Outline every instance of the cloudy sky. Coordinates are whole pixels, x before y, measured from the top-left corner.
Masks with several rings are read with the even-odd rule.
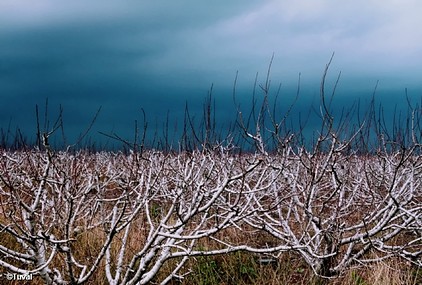
[[[119,134],[130,139],[135,120],[142,120],[140,108],[144,108],[152,132],[155,125],[159,129],[168,113],[173,124],[182,122],[184,106],[187,101],[193,113],[199,111],[212,84],[219,119],[226,122],[236,115],[232,97],[233,82],[238,71],[237,94],[240,101],[250,102],[255,76],[258,71],[258,83],[263,83],[270,59],[274,53],[271,78],[274,87],[281,83],[281,94],[288,105],[294,92],[301,72],[301,98],[293,112],[302,112],[318,97],[319,85],[323,70],[331,55],[335,52],[327,83],[328,90],[341,70],[341,79],[335,97],[339,106],[343,103],[348,104],[357,98],[369,101],[378,80],[377,100],[390,107],[404,102],[404,89],[417,103],[422,93],[422,39],[421,18],[422,2],[415,0],[363,0],[351,1],[305,0],[198,1],[192,0],[166,1],[127,0],[123,1],[99,0],[84,1],[38,0],[0,0],[0,126],[3,130],[19,128],[31,139],[35,136],[35,104],[43,111],[48,97],[49,118],[53,121],[61,104],[66,133],[70,140],[87,127],[100,106],[101,111],[91,132],[95,139],[99,132]]]

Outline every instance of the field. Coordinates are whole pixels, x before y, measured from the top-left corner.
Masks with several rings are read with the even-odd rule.
[[[277,154],[234,154],[224,151],[198,151],[179,153],[152,151],[126,154],[114,152],[60,152],[28,150],[1,152],[0,180],[1,228],[0,264],[4,272],[34,273],[34,284],[142,284],[163,282],[189,284],[308,284],[310,280],[316,284],[420,284],[422,276],[422,157],[407,151],[369,156],[342,153],[342,144],[335,144],[328,153],[314,154],[302,149],[295,150],[288,148]]]

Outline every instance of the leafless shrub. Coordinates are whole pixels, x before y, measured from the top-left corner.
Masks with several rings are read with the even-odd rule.
[[[235,133],[222,138],[217,134],[210,95],[205,102],[202,131],[197,131],[186,106],[184,130],[179,152],[173,152],[166,135],[163,141],[164,152],[145,148],[146,119],[141,139],[135,123],[135,138],[131,143],[115,134],[107,135],[125,144],[131,150],[126,153],[117,152],[55,151],[49,143],[50,135],[62,127],[61,114],[50,131],[46,122],[43,134],[38,126],[38,147],[19,150],[1,150],[0,173],[0,266],[10,272],[37,275],[47,284],[80,284],[91,280],[101,272],[109,284],[145,284],[152,281],[164,284],[190,273],[187,261],[194,257],[222,254],[243,250],[262,256],[256,260],[276,260],[283,253],[293,252],[303,258],[317,276],[328,278],[340,275],[348,268],[369,263],[379,263],[390,257],[400,258],[417,266],[422,267],[422,162],[419,132],[419,110],[411,107],[407,131],[396,131],[390,136],[385,125],[370,110],[356,126],[347,125],[350,113],[337,122],[330,111],[331,100],[326,99],[325,81],[332,57],[324,70],[321,84],[320,129],[312,147],[298,144],[300,134],[289,131],[285,122],[291,108],[277,121],[269,102],[271,63],[264,84],[260,86],[263,96],[262,104],[245,119],[238,107],[237,127],[243,137],[255,148],[255,152],[233,154]],[[375,132],[378,142],[369,150],[370,130]],[[355,148],[359,143],[367,149]],[[339,80],[340,74],[335,83],[333,95]],[[345,136],[345,129],[353,130]],[[159,270],[167,268],[166,274]]]
[[[206,238],[211,238],[218,232],[235,226],[249,210],[249,200],[242,198],[245,181],[262,162],[256,157],[237,159],[227,156],[216,159],[209,153],[197,152],[178,155],[168,155],[151,151],[144,153],[143,159],[135,159],[135,154],[129,155],[106,153],[89,154],[84,152],[78,152],[72,155],[66,152],[38,152],[3,152],[1,170],[1,235],[11,243],[0,247],[2,257],[1,266],[12,272],[38,274],[48,284],[82,283],[91,278],[99,267],[103,265],[108,281],[112,284],[146,283],[153,279],[163,264],[170,259],[179,259],[175,271],[162,282],[169,281],[185,263],[188,256],[214,254],[244,249],[244,245],[232,245],[230,241],[218,242],[221,246],[215,249],[197,250],[197,241]],[[91,254],[86,256],[80,252],[80,240],[89,232],[96,232],[97,243],[92,245]],[[134,231],[142,235],[135,242]]]

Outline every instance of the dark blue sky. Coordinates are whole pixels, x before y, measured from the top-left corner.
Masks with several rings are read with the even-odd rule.
[[[282,83],[281,95],[288,104],[294,94],[299,72],[301,75],[301,98],[293,111],[293,116],[306,111],[311,103],[318,99],[319,85],[323,69],[334,50],[336,54],[329,74],[327,87],[329,91],[340,70],[342,75],[336,94],[336,106],[346,105],[358,98],[368,102],[378,79],[377,100],[391,110],[395,104],[404,107],[404,88],[415,102],[420,100],[422,92],[422,21],[419,14],[422,4],[415,0],[393,1],[343,1],[334,3],[328,0],[270,1],[214,1],[207,3],[196,1],[102,1],[4,0],[0,4],[0,126],[5,131],[11,121],[12,131],[18,126],[30,138],[35,136],[35,104],[43,113],[44,103],[48,97],[50,118],[53,122],[61,103],[64,110],[63,114],[66,134],[70,142],[89,125],[98,108],[103,107],[90,135],[96,140],[99,132],[109,133],[115,132],[126,138],[132,138],[134,121],[143,119],[140,111],[143,107],[152,133],[157,124],[160,128],[168,111],[172,123],[181,126],[185,102],[189,103],[192,113],[201,112],[202,103],[212,84],[217,108],[217,118],[226,123],[236,115],[232,99],[233,81],[238,70],[237,95],[240,101],[249,102],[256,72],[259,72],[258,83],[263,83],[271,54],[275,54],[271,77],[274,88]]]

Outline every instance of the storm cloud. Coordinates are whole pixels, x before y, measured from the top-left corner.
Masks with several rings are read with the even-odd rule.
[[[1,98],[0,127],[7,129],[10,122],[32,137],[35,131],[35,105],[43,107],[47,97],[52,118],[61,104],[63,108],[65,128],[71,139],[88,126],[97,109],[103,107],[92,131],[94,136],[100,132],[117,132],[129,137],[133,130],[133,122],[141,118],[141,107],[145,111],[151,127],[162,124],[168,111],[173,121],[182,122],[185,101],[189,104],[192,112],[199,111],[212,84],[220,120],[233,118],[232,90],[234,79],[238,71],[237,96],[246,101],[250,99],[256,72],[259,82],[263,82],[271,55],[275,55],[271,75],[274,85],[282,84],[282,94],[294,95],[299,73],[301,73],[301,100],[295,112],[303,111],[318,94],[319,82],[325,65],[335,50],[335,57],[330,71],[328,83],[332,84],[340,70],[342,74],[336,97],[339,102],[349,102],[356,98],[369,98],[378,80],[377,97],[391,107],[404,101],[404,88],[415,101],[421,98],[422,30],[418,28],[421,22],[418,12],[422,7],[419,1],[405,0],[334,2],[326,0],[275,1],[213,1],[209,3],[194,1],[61,1],[43,0],[39,1],[5,0],[0,3],[0,94]]]

